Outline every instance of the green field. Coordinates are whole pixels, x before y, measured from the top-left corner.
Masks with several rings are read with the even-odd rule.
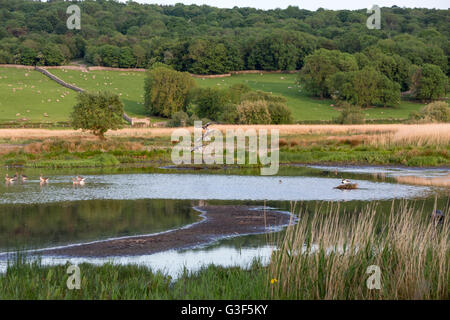
[[[286,97],[288,105],[292,111],[295,121],[310,120],[330,120],[338,115],[340,112],[330,105],[335,104],[335,101],[328,99],[319,99],[308,96],[296,83],[296,74],[251,74],[249,75],[235,75],[229,78],[201,79],[197,79],[200,86],[205,87],[211,86],[224,87],[232,85],[236,83],[245,83],[255,90],[261,90]],[[366,119],[403,119],[408,118],[410,112],[421,109],[424,105],[422,104],[403,101],[397,108],[370,108],[365,110]]]
[[[76,92],[61,86],[40,73],[33,70],[26,69],[4,68],[0,68],[0,122],[3,123],[11,121],[18,122],[25,118],[34,122],[48,122],[67,121],[69,115],[75,103]],[[48,117],[43,116],[46,112]]]
[[[6,68],[0,68],[0,93],[3,98],[0,102],[0,122],[17,121],[25,117],[34,122],[46,122],[67,121],[69,115],[75,102],[76,93],[57,84],[41,74],[33,70]],[[215,87],[224,88],[237,83],[244,83],[256,90],[261,90],[286,97],[288,105],[293,112],[294,120],[299,121],[311,121],[330,120],[340,112],[332,106],[335,102],[329,99],[322,100],[310,97],[303,92],[301,87],[295,83],[296,74],[251,74],[249,75],[236,75],[226,78],[205,79],[201,78],[196,79],[200,87]],[[143,89],[145,76],[145,72],[107,71],[97,71],[85,72],[61,69],[50,71],[65,81],[87,90],[96,91],[106,90],[119,94],[125,107],[125,111],[131,116],[138,117],[146,116],[144,105]],[[419,110],[423,105],[418,103],[403,101],[397,108],[370,108],[365,110],[366,119],[406,119],[411,111]],[[44,117],[44,113],[48,113],[48,117]]]
[[[142,116],[146,116],[143,103],[144,101],[144,86],[145,72],[139,72],[107,71],[98,71],[84,72],[72,70],[50,70],[50,72],[66,82],[87,90],[94,91],[110,91],[119,95],[124,105],[125,110],[129,115],[134,117]]]

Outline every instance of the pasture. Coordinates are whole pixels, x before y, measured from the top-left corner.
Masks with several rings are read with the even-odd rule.
[[[226,87],[238,83],[246,84],[253,89],[264,91],[283,96],[287,99],[287,103],[292,112],[295,121],[304,121],[331,120],[339,114],[339,110],[331,105],[335,105],[335,101],[328,99],[320,99],[309,96],[302,89],[300,85],[296,84],[296,74],[247,74],[245,75],[236,75],[226,78],[202,78],[196,79],[200,86],[205,87]],[[410,112],[420,110],[423,106],[423,104],[412,102],[402,101],[400,105],[395,108],[381,108],[377,107],[365,109],[365,113],[366,119],[404,119],[408,118]]]
[[[61,86],[40,73],[30,69],[0,68],[0,123],[17,122],[27,122],[29,121],[42,123],[49,122],[67,121],[70,113],[75,103],[76,92]]]
[[[75,101],[76,93],[57,84],[41,74],[30,69],[0,68],[0,93],[2,97],[0,101],[0,122],[17,121],[24,118],[34,122],[48,122],[67,121]],[[339,111],[334,105],[335,101],[328,99],[317,99],[309,96],[302,90],[301,86],[295,83],[296,74],[246,74],[223,78],[195,78],[200,87],[210,87],[225,88],[238,83],[246,84],[254,90],[260,90],[283,96],[287,99],[287,104],[292,111],[295,121],[328,121],[337,116]],[[76,70],[58,69],[51,69],[50,72],[69,83],[90,91],[110,91],[119,95],[124,105],[125,110],[131,117],[145,117],[144,98],[144,85],[145,73],[133,71],[96,71],[84,72]],[[369,108],[364,110],[366,119],[407,119],[410,112],[418,110],[424,106],[422,104],[403,100],[397,108]]]
[[[75,70],[55,69],[49,71],[66,82],[72,84],[89,91],[109,91],[119,95],[124,105],[124,108],[128,115],[135,117],[142,117],[146,116],[143,103],[144,101],[144,85],[145,73],[143,72],[106,71],[97,71],[83,72]]]

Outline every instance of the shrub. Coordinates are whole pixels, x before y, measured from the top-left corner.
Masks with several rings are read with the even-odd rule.
[[[79,129],[88,130],[102,139],[104,139],[104,134],[109,130],[116,130],[122,127],[123,119],[123,104],[120,100],[118,95],[107,92],[92,93],[82,92],[77,97],[78,102],[70,116],[71,122],[74,129]]]
[[[271,118],[270,113],[268,107],[268,103],[265,101],[247,101],[242,102],[238,105],[237,110],[239,121],[239,123],[244,124],[271,124]]]
[[[380,72],[372,68],[368,67],[362,70],[349,72],[339,72],[329,77],[327,82],[331,95],[336,99],[349,102],[353,104],[365,107],[373,105],[396,106],[400,101],[400,84],[390,80]]]
[[[287,102],[286,98],[285,98],[281,96],[273,95],[270,93],[258,90],[256,91],[251,91],[241,96],[241,101],[259,101],[261,100],[269,102],[274,102],[285,103]]]
[[[425,64],[420,68],[416,69],[416,70],[412,77],[412,90],[414,95],[416,99],[425,100],[434,100],[444,96],[447,90],[448,83],[448,79],[440,67],[432,64]]]
[[[365,118],[361,108],[360,107],[351,105],[347,103],[343,103],[343,109],[338,117],[334,119],[333,120],[334,123],[343,124],[361,124],[365,122]]]
[[[196,84],[192,77],[187,73],[176,71],[164,66],[158,66],[149,70],[145,82],[144,90],[145,98],[145,107],[151,115],[170,117],[175,113],[184,109],[187,105],[189,92]]]
[[[237,124],[239,121],[239,117],[237,105],[232,104],[228,104],[224,106],[224,107],[221,114],[219,115],[218,120],[218,121],[222,123]]]
[[[450,122],[450,108],[447,102],[441,101],[437,101],[431,103],[427,105],[418,112],[411,113],[409,118],[413,122]]]
[[[271,119],[271,123],[274,124],[289,124],[293,122],[292,112],[291,111],[284,103],[276,102],[271,102],[269,103],[268,104],[268,108],[270,113]]]
[[[200,88],[191,91],[190,98],[191,102],[196,105],[196,112],[199,117],[206,117],[212,120],[217,120],[219,116],[222,112],[225,105],[231,102],[231,92],[228,90],[219,89],[215,88]]]
[[[188,114],[182,111],[179,111],[172,115],[172,118],[167,122],[167,126],[170,127],[180,127],[188,125],[189,119],[189,118]]]
[[[229,89],[230,93],[232,102],[235,103],[240,103],[243,95],[251,91],[251,89],[248,85],[239,83],[232,85]]]

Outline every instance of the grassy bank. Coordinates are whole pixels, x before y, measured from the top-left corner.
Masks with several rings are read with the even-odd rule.
[[[279,250],[275,251],[269,264],[264,266],[256,260],[248,269],[208,266],[195,273],[183,272],[175,282],[167,275],[136,265],[118,266],[110,264],[99,266],[81,263],[81,290],[68,290],[66,286],[68,264],[63,266],[42,266],[39,261],[29,263],[21,255],[8,268],[6,274],[0,275],[0,296],[4,299],[449,299],[450,263],[449,218],[441,226],[430,222],[429,214],[405,202],[400,205],[395,205],[389,215],[376,215],[375,206],[369,206],[363,210],[346,214],[337,214],[340,208],[331,206],[325,210],[317,210],[311,216],[302,211],[296,211],[302,222],[288,228],[286,232],[277,239]],[[372,265],[379,266],[381,273],[381,290],[369,289],[366,284],[368,277],[367,268]],[[450,212],[448,203],[443,213],[448,217]]]
[[[450,166],[450,124],[426,124],[424,125],[358,125],[354,126],[324,125],[256,126],[215,126],[215,130],[220,130],[224,133],[229,129],[257,130],[262,129],[279,129],[280,163],[312,163],[394,165],[417,166]],[[171,165],[171,155],[173,144],[170,136],[174,129],[170,128],[154,129],[126,129],[109,132],[106,141],[100,141],[88,133],[70,130],[14,129],[0,129],[0,164],[10,166],[20,166],[42,168],[104,167],[138,163],[145,166]]]

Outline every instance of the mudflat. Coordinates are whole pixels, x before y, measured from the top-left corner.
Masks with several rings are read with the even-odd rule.
[[[63,256],[98,257],[115,256],[143,255],[155,253],[173,249],[181,249],[209,243],[221,238],[249,234],[254,234],[263,233],[270,230],[275,227],[279,227],[290,223],[292,216],[283,212],[272,210],[265,210],[260,207],[237,205],[218,205],[214,206],[195,207],[201,212],[202,220],[186,227],[152,235],[114,239],[70,246],[55,249],[40,251],[42,255]]]

